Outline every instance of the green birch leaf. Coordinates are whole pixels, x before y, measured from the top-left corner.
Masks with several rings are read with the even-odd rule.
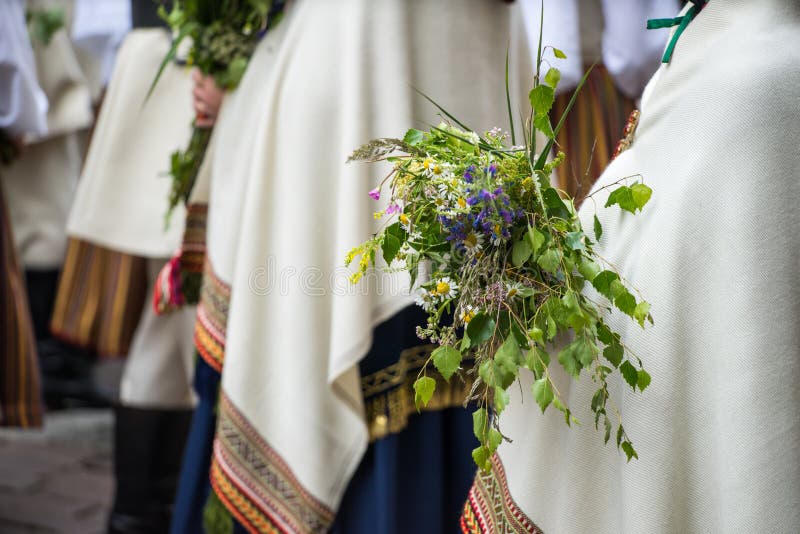
[[[578,271],[587,281],[592,282],[597,275],[601,272],[600,266],[595,262],[584,257],[582,257],[578,266]]]
[[[502,442],[502,434],[495,429],[490,429],[488,436],[488,447],[490,452],[494,453]]]
[[[642,183],[638,183],[631,186],[631,192],[634,203],[637,208],[641,211],[650,199],[652,195],[652,189]]]
[[[545,241],[545,235],[537,229],[533,227],[529,226],[528,228],[527,237],[532,248],[532,253],[536,254]]]
[[[611,292],[611,285],[615,280],[619,280],[619,275],[613,271],[605,270],[597,275],[591,282],[592,284],[599,293],[607,297],[608,299],[613,301],[614,296]]]
[[[572,250],[585,250],[584,236],[583,232],[578,231],[576,232],[570,232],[566,234],[565,242],[568,248]]]
[[[549,114],[538,115],[538,114],[534,116],[534,127],[538,130],[542,132],[547,138],[553,138],[554,134],[550,120]]]
[[[427,406],[434,393],[436,387],[436,383],[434,379],[429,377],[424,376],[419,378],[415,381],[413,386],[415,393],[415,403],[418,410],[423,406]]]
[[[442,376],[448,381],[459,368],[462,358],[461,352],[456,348],[448,346],[440,346],[432,352],[433,363]]]
[[[496,414],[499,414],[503,411],[510,401],[510,394],[505,390],[498,388],[494,388],[494,403],[493,407]]]
[[[615,299],[622,294],[627,292],[627,290],[620,280],[613,280],[609,287],[609,295]]]
[[[396,222],[386,228],[382,245],[382,251],[383,257],[387,264],[391,264],[402,246],[402,242],[406,240],[407,234],[399,222]]]
[[[631,213],[635,213],[638,207],[634,199],[633,194],[630,187],[624,186],[620,186],[611,193],[608,198],[605,207],[609,207],[616,204],[622,209]]]
[[[534,373],[537,378],[541,378],[550,362],[550,356],[545,350],[535,345],[531,350],[528,351],[528,355],[526,361],[526,366]]]
[[[487,472],[491,469],[491,465],[490,461],[491,453],[488,448],[484,446],[476,447],[472,452],[472,457],[475,463],[482,471]]]
[[[528,239],[524,238],[515,242],[512,249],[512,263],[515,267],[519,268],[529,259],[533,251],[532,247]]]
[[[534,326],[528,330],[528,336],[533,340],[540,343],[544,343],[544,333],[541,328],[537,327],[538,326]]]
[[[534,382],[532,386],[532,391],[534,399],[540,407],[543,414],[547,408],[550,405],[554,398],[554,394],[549,379],[542,377]]]
[[[524,359],[518,344],[516,340],[513,336],[509,336],[500,347],[494,355],[494,360],[506,373],[514,375],[515,378],[518,373],[518,368],[520,364],[524,363]]]
[[[605,417],[604,420],[605,431],[604,436],[604,444],[607,444],[610,438],[612,428],[612,424],[608,417]]]
[[[603,354],[606,359],[616,368],[620,365],[624,356],[624,350],[622,345],[617,343],[613,343],[605,347]]]
[[[412,146],[416,145],[423,141],[424,137],[424,133],[422,131],[412,128],[407,131],[403,139],[404,142]]]
[[[560,250],[554,249],[549,249],[538,258],[537,262],[540,267],[551,274],[555,274],[559,269],[561,262],[561,254]]]
[[[546,72],[544,79],[545,83],[554,89],[556,89],[559,82],[560,82],[561,76],[559,69],[552,67]]]
[[[558,360],[561,364],[567,373],[576,378],[578,378],[582,367],[578,356],[576,344],[578,339],[560,351],[558,356]]]
[[[488,414],[485,408],[480,408],[473,412],[473,432],[476,438],[481,442],[485,441],[489,426]]]
[[[494,319],[490,316],[484,313],[478,313],[469,323],[466,330],[470,340],[470,346],[474,347],[490,339],[494,334],[496,324]]]
[[[547,331],[547,339],[548,341],[553,339],[557,333],[557,325],[553,317],[548,315],[546,319]]]
[[[616,439],[616,444],[618,448],[620,447],[624,434],[624,429],[622,425],[619,425],[617,430]]]
[[[621,443],[621,447],[627,456],[627,460],[629,463],[631,459],[634,458],[638,459],[638,455],[629,441],[625,441]]]
[[[640,391],[644,391],[649,385],[651,381],[651,376],[643,369],[638,371],[637,382],[638,388],[639,386]]]
[[[484,382],[491,387],[505,389],[509,387],[513,382],[515,378],[515,374],[511,373],[507,369],[491,359],[484,361],[479,368],[479,375]]]
[[[629,360],[625,360],[620,366],[619,369],[625,380],[631,387],[634,391],[638,382],[638,372],[635,367],[631,364]]]
[[[567,221],[571,219],[572,215],[563,200],[560,196],[555,188],[549,187],[543,191],[542,196],[546,206],[550,215]]]
[[[637,320],[641,327],[644,327],[644,322],[649,317],[650,306],[647,302],[643,301],[636,305],[633,313],[633,317]]]
[[[599,353],[599,347],[586,337],[582,336],[577,340],[578,344],[576,349],[577,353],[577,356],[583,367],[589,367],[595,360]]]
[[[553,52],[555,57],[559,59],[566,59],[567,57],[565,53],[559,49],[555,48],[553,48]]]
[[[596,214],[594,217],[594,234],[597,242],[599,242],[601,238],[603,233],[603,229],[601,224]]]
[[[629,316],[633,317],[636,307],[636,301],[634,296],[625,290],[624,292],[620,294],[614,299],[614,303],[617,308],[624,313]]]
[[[547,115],[552,107],[555,99],[554,89],[552,87],[545,85],[539,85],[531,90],[529,94],[529,99],[537,117],[538,116]]]

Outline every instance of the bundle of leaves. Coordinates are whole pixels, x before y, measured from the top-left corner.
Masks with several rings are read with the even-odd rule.
[[[65,24],[65,18],[64,11],[59,8],[51,8],[49,9],[28,9],[26,12],[26,22],[32,43],[40,43],[45,46],[49,45],[53,37]]]
[[[150,89],[151,93],[167,64],[175,59],[180,45],[187,38],[191,38],[191,43],[186,60],[187,64],[197,67],[204,75],[213,76],[218,87],[227,90],[235,89],[241,81],[251,57],[260,38],[280,21],[285,0],[175,0],[169,13],[162,4],[158,14],[168,23],[175,36],[170,50],[162,63]],[[166,222],[179,202],[187,202],[210,139],[210,129],[195,126],[188,147],[171,155],[170,175],[172,180]]]
[[[475,381],[467,402],[475,403],[474,432],[481,444],[472,454],[479,467],[489,469],[489,459],[503,439],[498,418],[509,402],[509,390],[524,367],[534,375],[531,393],[542,412],[551,407],[561,411],[568,426],[577,422],[550,374],[556,364],[577,380],[581,374],[589,374],[597,389],[591,403],[597,429],[602,429],[606,443],[616,426],[616,443],[630,459],[637,455],[609,393],[608,378],[619,372],[632,389],[644,390],[651,381],[640,360],[604,320],[604,312],[619,311],[644,327],[651,318],[648,305],[614,268],[593,251],[603,231],[596,214],[591,232],[584,229],[576,212],[574,200],[551,185],[552,173],[565,158],[560,151],[548,161],[566,114],[554,128],[548,119],[561,73],[552,67],[541,77],[541,43],[534,86],[530,93],[531,114],[523,129],[525,144],[517,146],[512,117],[511,139],[497,128],[480,135],[439,106],[447,121],[427,131],[409,130],[402,139],[376,139],[357,150],[350,159],[370,162],[387,161],[393,166],[390,175],[370,195],[377,200],[385,187],[390,195],[388,208],[374,215],[389,219],[381,231],[346,255],[346,265],[356,261],[358,266],[351,279],[355,284],[381,256],[391,270],[407,270],[417,291],[417,303],[428,312],[428,324],[417,329],[419,337],[439,345],[413,384],[418,407],[428,404],[436,389],[433,367],[447,380],[464,379]],[[635,214],[647,204],[652,192],[639,177],[630,177],[615,184],[606,204]],[[430,277],[419,284],[418,273],[421,263],[429,264]],[[548,140],[537,153],[537,132]],[[564,340],[556,353],[554,339]],[[582,291],[592,285],[594,292]]]

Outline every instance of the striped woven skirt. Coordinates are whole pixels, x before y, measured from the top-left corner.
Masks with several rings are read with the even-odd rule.
[[[634,102],[625,96],[617,89],[609,72],[605,67],[598,65],[591,72],[557,138],[558,150],[564,151],[567,157],[565,162],[558,170],[559,187],[579,200],[590,192],[591,187],[611,160],[618,142],[622,138],[627,120],[634,108]],[[553,109],[553,123],[558,121],[568,104],[573,92],[568,92],[557,97]]]
[[[4,196],[0,186],[0,272],[0,339],[0,425],[5,426],[30,427],[40,426],[42,422],[42,411],[39,370],[35,339],[24,281],[19,269],[13,236],[8,218]]]
[[[146,258],[126,254],[78,239],[70,239],[59,285],[51,323],[51,331],[57,337],[71,344],[91,350],[104,357],[115,357],[127,354],[147,296],[147,283]]]

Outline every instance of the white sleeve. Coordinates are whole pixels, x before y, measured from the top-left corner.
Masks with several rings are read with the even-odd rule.
[[[680,7],[678,0],[603,0],[604,29],[603,38],[603,63],[611,74],[619,88],[630,98],[639,98],[647,82],[659,66],[668,36],[667,31],[646,30],[646,21],[651,18],[662,18],[673,17],[678,14]]]
[[[46,115],[48,107],[47,98],[38,83],[33,53],[25,22],[24,5],[23,0],[3,0],[0,4],[0,128],[15,136],[25,133],[41,136],[47,133]]]
[[[131,30],[131,17],[130,0],[75,0],[71,33],[72,40],[75,45],[91,53],[102,64],[102,85],[106,86],[110,78],[117,50],[124,37]]]

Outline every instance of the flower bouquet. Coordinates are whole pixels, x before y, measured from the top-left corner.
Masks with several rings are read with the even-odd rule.
[[[597,429],[603,428],[606,443],[616,426],[616,442],[629,459],[638,457],[609,394],[608,378],[618,370],[632,389],[644,390],[651,381],[640,360],[602,318],[600,308],[618,310],[643,326],[652,319],[647,305],[617,271],[592,250],[603,230],[596,215],[591,233],[584,229],[577,215],[574,200],[551,185],[551,174],[565,159],[561,151],[548,161],[566,114],[553,127],[549,117],[560,75],[557,68],[542,71],[542,47],[540,42],[533,88],[530,92],[531,114],[523,129],[523,144],[518,145],[512,117],[510,139],[497,127],[481,135],[437,105],[445,121],[427,131],[409,130],[402,139],[376,139],[356,150],[349,160],[390,162],[393,170],[370,195],[377,200],[385,188],[390,196],[388,208],[374,216],[389,219],[381,231],[348,253],[345,264],[358,263],[350,280],[356,284],[380,255],[391,269],[408,271],[417,291],[416,301],[428,314],[427,326],[417,328],[419,337],[438,345],[414,383],[416,406],[426,405],[433,396],[437,381],[428,375],[436,369],[447,381],[460,374],[474,383],[466,402],[478,404],[473,414],[474,432],[481,445],[472,452],[477,466],[488,470],[490,458],[503,439],[498,418],[510,400],[508,390],[525,367],[535,375],[531,393],[543,413],[549,406],[562,412],[568,426],[577,422],[550,375],[555,360],[576,380],[583,371],[589,374],[597,389],[590,403]],[[636,214],[648,201],[652,192],[637,176],[617,182],[606,203]],[[553,339],[565,333],[573,340],[551,355]],[[421,263],[429,264],[430,277],[419,284],[418,273]],[[600,296],[594,298],[581,291],[590,284]],[[548,142],[537,148],[537,132]],[[556,58],[565,58],[561,51],[553,49]]]
[[[171,49],[163,61],[150,89],[152,91],[167,64],[175,58],[180,45],[187,36],[192,39],[186,63],[196,67],[205,75],[213,76],[218,87],[229,90],[237,87],[259,40],[265,32],[279,22],[283,11],[285,0],[175,0],[169,14],[162,5],[159,9],[159,14],[168,24],[175,34]],[[166,222],[178,203],[187,201],[203,159],[211,134],[211,129],[195,127],[186,150],[174,152],[171,156],[170,173],[172,180]]]

